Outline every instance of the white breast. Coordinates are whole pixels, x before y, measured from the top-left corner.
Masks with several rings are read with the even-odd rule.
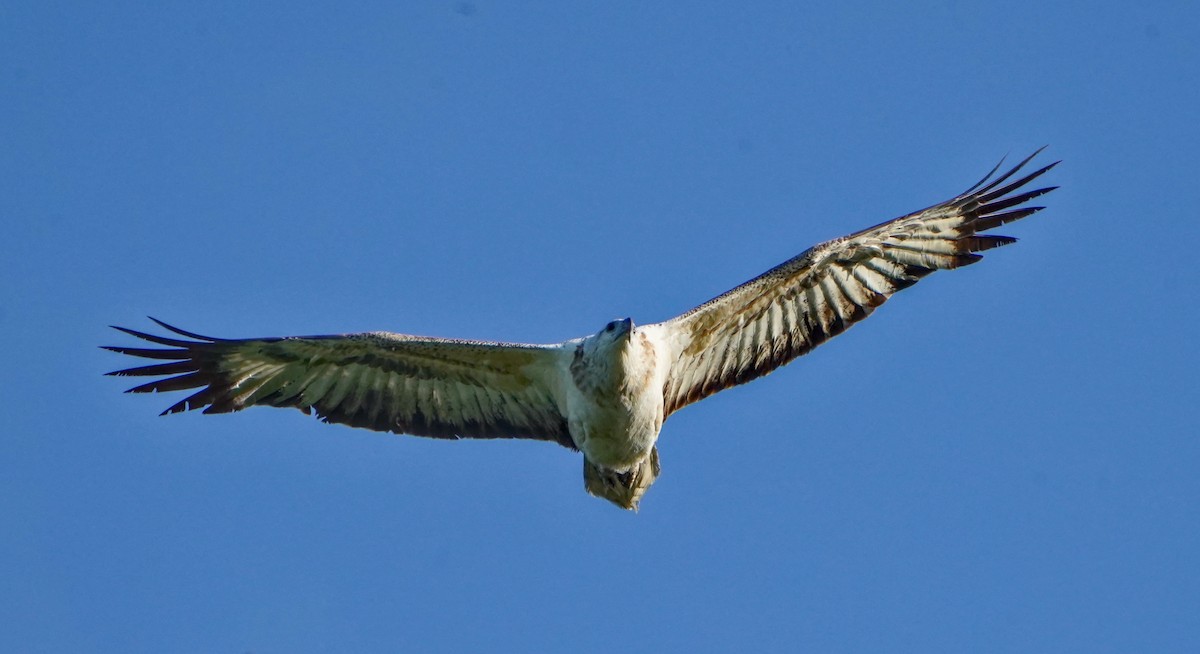
[[[587,385],[587,392],[574,385],[567,397],[568,423],[572,438],[588,460],[598,465],[621,472],[644,460],[656,442],[662,424],[664,400],[662,393],[665,367],[651,341],[641,329],[635,329],[627,347],[606,362],[613,370],[596,370],[597,376],[611,379],[611,383]]]

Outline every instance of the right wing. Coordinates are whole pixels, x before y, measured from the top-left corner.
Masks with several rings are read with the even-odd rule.
[[[166,409],[163,414],[204,408],[204,413],[234,412],[255,405],[298,408],[307,413],[315,412],[323,421],[376,430],[440,438],[525,438],[551,441],[575,449],[556,392],[564,349],[559,345],[532,345],[429,338],[379,332],[333,336],[244,339],[218,339],[187,332],[155,320],[160,326],[190,340],[159,336],[119,327],[121,331],[169,349],[105,346],[117,353],[171,362],[119,370],[107,374],[119,376],[156,376],[161,378],[128,390],[137,393],[200,389]]]

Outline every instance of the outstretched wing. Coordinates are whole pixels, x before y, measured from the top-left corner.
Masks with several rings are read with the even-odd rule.
[[[723,389],[760,377],[804,354],[869,315],[897,291],[907,287],[934,270],[955,268],[980,261],[979,252],[1015,242],[1015,238],[979,233],[1028,216],[1044,208],[1019,206],[1058,187],[1017,192],[1057,164],[1053,163],[1009,182],[1040,150],[994,180],[999,165],[968,191],[946,202],[816,246],[756,278],[672,320],[647,327],[660,330],[661,338],[673,347],[671,368],[664,389],[667,414]]]
[[[205,413],[231,412],[255,405],[298,408],[325,421],[376,430],[441,438],[527,438],[554,441],[574,449],[555,391],[562,347],[425,338],[381,332],[332,336],[243,339],[218,339],[187,332],[155,320],[158,324],[185,339],[153,335],[120,327],[114,328],[166,348],[109,347],[105,349],[133,356],[170,362],[109,372],[115,376],[153,376],[161,378],[128,390],[137,393],[199,389],[165,410],[163,414],[203,408]]]

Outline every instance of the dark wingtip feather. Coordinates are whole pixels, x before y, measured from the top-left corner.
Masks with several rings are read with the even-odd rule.
[[[955,268],[962,267],[973,264],[983,259],[983,256],[972,252],[966,252],[954,255],[954,263],[951,268]]]
[[[190,408],[186,399],[178,402],[172,405],[158,414],[160,417],[184,412],[190,409]]]
[[[1037,189],[1009,197],[988,201],[984,200],[985,204],[980,208],[981,213],[989,214],[996,213],[1005,209],[1019,205],[1046,194],[1054,190],[1059,187],[1056,186]]]
[[[1044,209],[1044,206],[1033,206],[982,216],[970,223],[971,228],[977,231],[986,231],[994,228],[1026,217]]]
[[[962,194],[964,196],[979,196],[987,193],[1001,184],[1023,168],[1048,146],[1042,146],[1026,157],[1006,172],[992,180],[992,176],[1000,167],[1000,163],[981,181]],[[1009,186],[1018,186],[1042,174],[1060,162],[1054,162],[1043,169],[1033,174],[1023,181]]]
[[[996,165],[977,182],[970,187],[960,195],[965,196],[972,194],[984,184],[1000,169],[1007,157],[1007,154],[1000,159]]]
[[[1002,197],[1007,194],[1020,188],[1052,169],[1057,164],[1050,164],[1039,169],[1029,174],[998,189],[993,188],[996,185],[990,185],[978,191],[972,196],[974,200],[984,204],[991,202]]]
[[[190,342],[154,335],[124,327],[112,325],[112,328],[143,340],[170,347],[185,348],[195,344]]]
[[[187,350],[181,349],[164,349],[134,348],[118,346],[98,346],[102,349],[118,353],[137,357],[155,359],[182,360],[190,358],[191,354]]]
[[[173,375],[182,373],[191,372],[199,370],[199,365],[195,362],[191,360],[183,360],[169,363],[157,364],[128,368],[111,372],[105,374],[112,376],[152,376]]]
[[[215,342],[228,339],[223,339],[202,335],[192,332],[187,331],[150,316],[146,317],[160,326],[176,334],[201,341],[211,342]]]
[[[195,371],[189,373],[153,381],[131,388],[126,392],[135,393],[168,392],[204,386],[209,385],[209,377],[201,372]]]
[[[158,415],[162,416],[200,409],[210,404],[218,393],[211,385],[203,388],[170,406]]]
[[[1007,245],[1017,242],[1015,237],[996,235],[973,235],[975,236],[960,237],[957,241],[965,247],[968,252],[980,252]]]

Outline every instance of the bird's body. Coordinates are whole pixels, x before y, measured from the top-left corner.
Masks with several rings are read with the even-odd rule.
[[[1013,238],[978,233],[1031,214],[1042,207],[1013,208],[1055,187],[1010,195],[1051,168],[1054,163],[1003,186],[1031,157],[994,180],[995,169],[969,191],[949,201],[812,248],[752,280],[672,320],[638,327],[629,319],[612,321],[596,334],[547,346],[431,338],[386,333],[229,340],[202,336],[159,323],[187,340],[117,328],[169,349],[108,347],[125,354],[169,362],[121,370],[110,374],[164,377],[129,390],[143,392],[200,389],[163,413],[203,408],[206,414],[235,411],[257,404],[316,411],[323,420],[376,430],[443,438],[525,438],[553,441],[583,453],[585,489],[625,508],[634,508],[660,472],[656,443],[663,423],[674,411],[720,390],[765,375],[861,320],[896,292],[934,270],[959,267],[981,259],[977,252],[1014,242]]]
[[[585,486],[592,494],[604,497],[626,508],[633,508],[659,473],[655,444],[665,418],[662,388],[669,370],[668,346],[653,336],[661,336],[662,329],[634,327],[630,319],[610,323],[599,333],[589,337],[577,345],[569,369],[570,377],[567,408],[569,430],[576,447],[584,454]]]

